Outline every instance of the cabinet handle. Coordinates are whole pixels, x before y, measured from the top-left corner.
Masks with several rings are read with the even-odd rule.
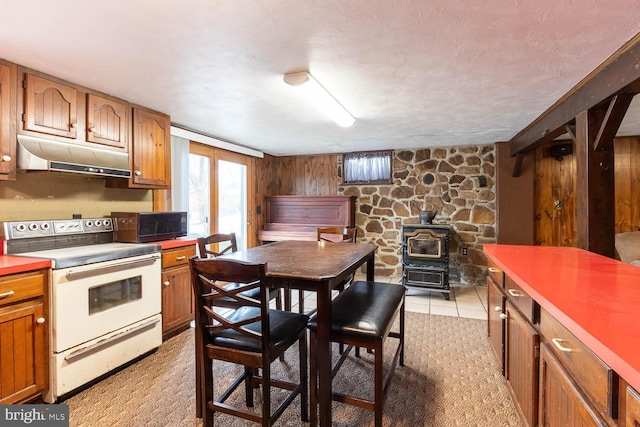
[[[12,159],[13,158],[9,155],[5,155],[7,154],[1,156],[1,161],[8,162],[10,162]]]
[[[498,316],[502,319],[507,319],[507,315],[506,313],[502,313]]]
[[[500,306],[495,306],[494,310],[497,312],[501,312],[502,311],[502,307]]]
[[[175,258],[177,260],[175,261],[180,261],[186,259],[186,256],[179,256]]]
[[[553,338],[552,341],[555,346],[561,351],[566,352],[572,352],[572,349],[568,347],[562,345],[561,342],[565,340],[563,340],[559,338]]]
[[[45,323],[45,318],[41,317],[36,319],[36,323],[41,324]]]
[[[493,267],[489,267],[488,270],[489,272],[494,273],[500,273],[501,271],[500,269]]]
[[[14,294],[14,292],[15,291],[11,290],[0,294],[0,298],[5,298],[10,296]]]
[[[143,173],[139,170],[137,170],[133,173],[137,176],[143,175],[141,174]]]
[[[519,297],[524,295],[516,289],[508,289],[507,291],[510,295],[514,297]]]
[[[170,281],[168,280],[164,282],[163,281],[164,286],[168,286],[170,285]]]

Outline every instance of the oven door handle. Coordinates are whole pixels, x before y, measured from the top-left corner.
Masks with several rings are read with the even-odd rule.
[[[130,267],[139,265],[143,265],[152,264],[159,260],[160,260],[160,256],[154,256],[154,257],[137,260],[133,260],[116,263],[107,266],[84,270],[76,271],[71,270],[66,273],[66,277],[70,280],[81,277],[92,276],[100,274],[111,270],[120,268],[125,267]]]
[[[153,320],[117,334],[91,345],[79,349],[65,356],[64,360],[70,363],[76,360],[84,357],[101,350],[103,348],[114,344],[128,338],[145,330],[153,328],[161,320],[157,319],[153,319]]]

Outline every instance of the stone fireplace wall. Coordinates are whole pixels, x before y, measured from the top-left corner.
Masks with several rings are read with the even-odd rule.
[[[484,283],[486,260],[481,248],[484,243],[496,243],[495,217],[496,207],[495,182],[495,147],[491,145],[479,146],[462,146],[443,148],[395,151],[393,163],[393,183],[382,185],[339,185],[338,194],[357,196],[356,211],[356,224],[359,229],[358,242],[372,242],[378,245],[376,257],[376,275],[402,277],[401,257],[402,251],[401,225],[421,223],[418,216],[421,210],[437,211],[432,224],[447,224],[451,226],[450,245],[450,283],[477,284]]]

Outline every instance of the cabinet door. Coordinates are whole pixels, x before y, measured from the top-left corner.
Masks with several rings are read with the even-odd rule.
[[[15,125],[16,113],[16,66],[11,64],[7,64],[0,62],[0,180],[15,180],[16,157],[15,155],[16,145]]]
[[[43,315],[43,304],[41,300],[38,300],[0,308],[0,380],[1,384],[0,395],[0,404],[19,402],[36,394],[46,388],[47,368],[46,324]]]
[[[73,139],[77,138],[77,117],[78,105],[77,100],[78,92],[76,88],[61,84],[41,77],[26,73],[24,87],[24,129]]]
[[[537,426],[538,368],[539,334],[519,311],[507,300],[506,305],[506,316],[505,349],[506,353],[505,364],[505,372],[510,390],[514,398],[514,402],[524,424],[530,426]]]
[[[132,187],[149,188],[169,188],[170,182],[170,120],[168,116],[158,113],[151,112],[140,108],[133,108],[133,139],[132,143],[133,161],[133,168]]]
[[[640,427],[640,394],[635,390],[632,387],[628,386],[626,390],[626,427]]]
[[[504,323],[505,297],[502,292],[491,278],[487,276],[488,308],[488,336],[489,342],[503,374],[504,374]]]
[[[541,426],[561,426],[565,427],[578,426],[607,426],[606,422],[602,419],[581,393],[576,385],[562,366],[543,342],[540,351],[540,382],[539,415]]]
[[[184,266],[165,269],[162,274],[162,312],[163,334],[187,325],[193,320],[193,311],[192,290],[190,278],[190,270],[188,265]]]
[[[128,151],[127,138],[127,106],[125,102],[120,102],[92,94],[87,94],[87,128],[86,141]]]

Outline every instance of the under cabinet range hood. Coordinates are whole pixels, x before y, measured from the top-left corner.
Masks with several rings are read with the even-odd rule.
[[[50,171],[74,173],[102,176],[126,178],[131,177],[128,154],[104,149],[84,146],[22,135],[17,135],[17,169],[32,171]]]

